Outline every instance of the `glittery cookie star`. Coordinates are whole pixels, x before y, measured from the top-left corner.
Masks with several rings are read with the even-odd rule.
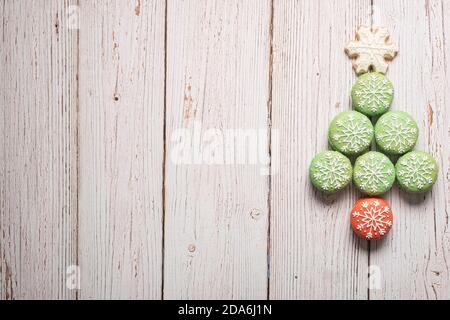
[[[353,66],[357,74],[367,73],[372,67],[372,71],[380,72],[384,74],[387,72],[388,66],[387,60],[392,60],[396,55],[398,51],[397,47],[391,42],[390,43],[388,28],[375,28],[371,29],[370,27],[361,26],[356,33],[356,40],[349,42],[345,49],[348,56],[353,59]]]

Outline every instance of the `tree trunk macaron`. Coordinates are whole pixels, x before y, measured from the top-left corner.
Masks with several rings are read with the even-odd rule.
[[[309,169],[309,174],[313,185],[320,190],[327,193],[333,193],[343,189],[352,181],[352,166],[350,160],[346,157],[338,152],[334,151],[325,151],[316,155],[311,162]]]
[[[350,218],[351,220],[351,225],[355,233],[362,238],[369,240],[378,240],[382,238],[391,230],[393,223],[393,215],[392,210],[388,203],[384,199],[378,198],[364,198],[357,201],[352,209]]]
[[[368,117],[356,111],[346,111],[338,114],[331,122],[328,132],[328,139],[330,144],[333,149],[342,153],[348,156],[354,156],[359,155],[368,150],[372,142],[374,135],[374,130],[371,122]]]

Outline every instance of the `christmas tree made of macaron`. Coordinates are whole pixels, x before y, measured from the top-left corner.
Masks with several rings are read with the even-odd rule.
[[[310,180],[315,187],[325,193],[335,193],[347,187],[352,180],[357,188],[368,197],[357,201],[350,214],[351,225],[357,235],[368,240],[379,240],[389,232],[393,223],[393,214],[390,206],[384,199],[376,197],[389,191],[395,182],[406,192],[422,193],[431,189],[437,179],[438,165],[433,156],[425,152],[413,150],[418,138],[419,130],[416,122],[408,113],[401,111],[389,111],[394,95],[393,83],[385,76],[388,68],[388,61],[393,59],[398,51],[395,45],[389,41],[389,33],[386,28],[372,28],[363,26],[358,29],[355,40],[350,42],[345,49],[348,56],[353,59],[353,66],[358,76],[351,92],[353,110],[340,113],[331,122],[328,132],[328,140],[332,151],[325,151],[316,155],[311,162],[309,169]],[[398,156],[399,158],[394,166],[389,156]],[[371,151],[374,139],[378,151]],[[356,159],[353,166],[350,159]]]

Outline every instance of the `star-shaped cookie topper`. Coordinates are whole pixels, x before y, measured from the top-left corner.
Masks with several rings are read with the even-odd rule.
[[[353,67],[358,75],[364,73],[369,72],[370,70],[386,74],[388,67],[388,60],[392,60],[396,55],[399,49],[390,41],[388,29],[383,27],[373,28],[365,26],[361,26],[356,33],[356,40],[349,42],[345,49],[345,51],[350,58],[353,58]]]

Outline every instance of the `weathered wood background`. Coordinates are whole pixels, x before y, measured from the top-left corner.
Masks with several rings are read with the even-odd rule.
[[[0,2],[0,299],[181,299],[450,299],[450,233],[449,229],[450,187],[450,0],[298,0],[101,0],[5,0]],[[440,165],[439,180],[431,192],[419,196],[402,193],[397,187],[385,195],[395,211],[394,228],[384,241],[369,243],[354,237],[349,224],[349,210],[360,194],[351,188],[337,195],[325,196],[311,188],[306,170],[314,154],[327,148],[326,132],[329,122],[339,112],[350,109],[349,91],[356,78],[343,49],[361,23],[387,26],[401,51],[387,72],[396,90],[393,108],[407,111],[417,119],[421,131],[417,148],[434,153]],[[202,130],[213,129],[220,133],[232,129],[270,131],[257,151],[265,157],[272,157],[272,175],[262,175],[259,164],[179,164],[170,157],[180,129],[200,125]]]

